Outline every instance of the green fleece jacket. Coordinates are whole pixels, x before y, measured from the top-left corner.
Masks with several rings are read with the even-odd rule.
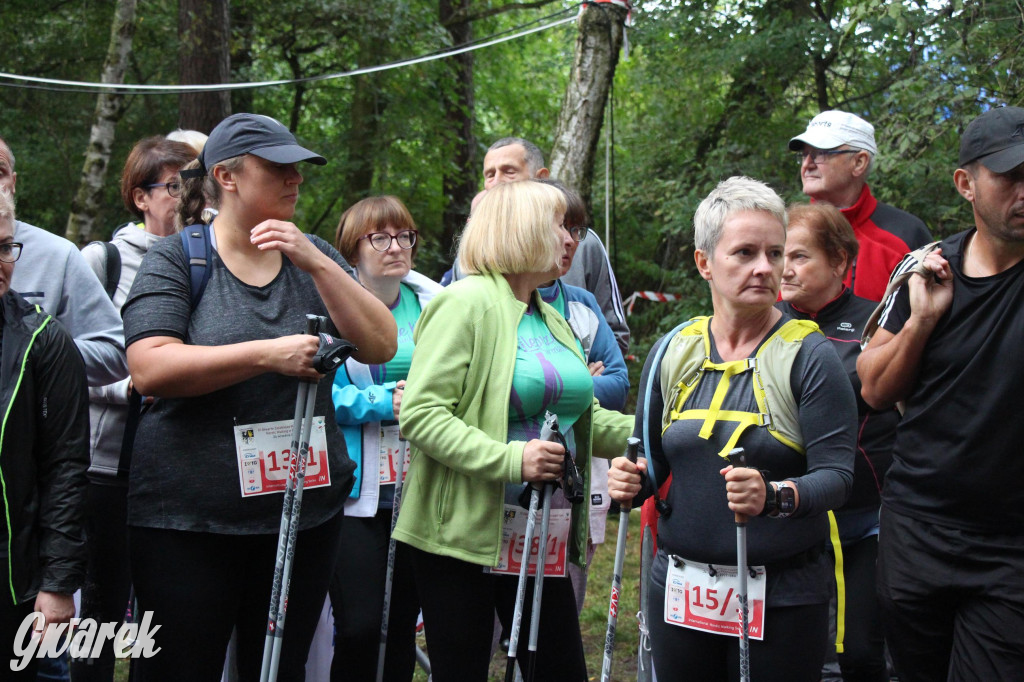
[[[509,406],[516,355],[518,325],[528,306],[516,299],[505,278],[499,275],[469,276],[440,292],[421,314],[414,333],[415,349],[399,416],[403,434],[411,444],[411,462],[394,537],[424,551],[487,566],[498,564],[501,543],[505,484],[522,482],[523,441],[507,442]],[[577,465],[585,480],[585,499],[589,500],[591,455],[609,458],[622,454],[634,423],[630,416],[600,408],[596,400],[573,426]],[[533,302],[555,339],[582,359],[571,330],[562,316],[534,292]],[[587,541],[589,504],[573,507],[569,559],[581,565]]]

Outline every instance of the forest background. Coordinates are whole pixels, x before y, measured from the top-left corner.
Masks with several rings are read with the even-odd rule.
[[[802,200],[798,162],[786,144],[820,110],[838,108],[857,113],[874,124],[880,152],[868,183],[878,198],[920,216],[938,238],[971,225],[970,207],[952,188],[959,136],[968,121],[992,106],[1024,104],[1024,5],[1021,0],[920,2],[754,0],[719,2],[647,0],[636,3],[622,42],[623,9],[606,4],[586,7],[606,18],[594,25],[574,21],[459,55],[364,75],[199,95],[125,93],[98,97],[96,90],[19,81],[10,74],[77,81],[152,84],[243,82],[314,77],[416,57],[576,16],[582,5],[565,1],[399,0],[359,3],[348,0],[2,0],[0,18],[6,40],[0,56],[0,132],[17,155],[19,218],[79,241],[108,238],[114,227],[130,219],[119,199],[119,173],[130,148],[138,139],[182,126],[206,130],[225,113],[251,111],[275,116],[331,162],[324,168],[307,167],[295,223],[332,241],[339,216],[352,202],[370,194],[395,194],[408,205],[423,235],[416,268],[436,279],[447,266],[471,196],[482,187],[481,168],[485,148],[498,137],[517,134],[539,144],[563,175],[582,187],[593,206],[592,225],[607,243],[623,297],[642,289],[683,295],[677,303],[638,303],[630,322],[640,360],[655,337],[683,317],[711,310],[707,289],[692,265],[692,216],[698,202],[720,180],[739,173],[765,180],[789,201]],[[598,82],[593,140],[562,140],[582,99],[565,94],[589,75],[613,85],[605,107]],[[584,147],[587,168],[575,168],[566,144]],[[106,166],[90,160],[105,129]],[[607,52],[604,66],[581,59],[587,51]],[[587,31],[600,33],[596,44],[584,44]],[[83,202],[92,181],[95,200]]]

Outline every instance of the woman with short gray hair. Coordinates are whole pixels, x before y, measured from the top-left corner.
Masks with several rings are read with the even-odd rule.
[[[843,504],[851,486],[856,409],[853,393],[835,351],[813,323],[794,320],[776,310],[786,237],[784,202],[765,184],[744,176],[725,180],[703,200],[695,214],[696,267],[711,289],[714,315],[692,319],[661,339],[652,350],[643,371],[635,429],[647,456],[635,465],[622,456],[613,460],[609,478],[610,496],[621,503],[638,504],[672,478],[661,512],[657,551],[650,577],[649,623],[654,663],[659,679],[674,679],[683,674],[701,680],[730,680],[740,675],[736,522],[747,521],[750,680],[818,680],[827,645],[831,562],[824,548],[830,532],[827,511]],[[744,448],[745,465],[734,467],[726,458],[736,448]]]

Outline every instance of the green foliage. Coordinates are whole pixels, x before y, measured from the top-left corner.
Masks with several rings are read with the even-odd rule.
[[[710,311],[705,285],[692,265],[692,215],[701,198],[721,179],[739,173],[765,180],[789,201],[803,201],[797,163],[790,158],[786,144],[820,110],[833,107],[858,113],[874,124],[880,152],[869,182],[876,196],[923,218],[937,236],[948,235],[972,224],[970,208],[951,186],[961,130],[986,107],[1024,102],[1021,80],[1024,27],[1018,5],[1009,1],[937,4],[933,3],[852,1],[809,4],[785,0],[715,3],[691,0],[642,4],[631,38],[630,60],[620,63],[616,76],[615,182],[618,279],[626,295],[637,289],[654,289],[687,295],[684,314]],[[667,304],[645,304],[659,312],[636,314],[630,320],[639,351],[680,316]]]
[[[696,204],[720,179],[740,173],[766,180],[788,200],[803,200],[797,168],[785,145],[822,108],[841,108],[859,113],[875,124],[880,151],[870,183],[877,196],[922,217],[939,236],[971,224],[970,209],[951,187],[959,136],[964,124],[988,106],[1024,101],[1021,79],[1024,28],[1018,4],[1010,0],[934,3],[842,0],[808,4],[794,0],[661,0],[640,4],[634,15],[628,60],[620,60],[615,81],[614,231],[610,248],[623,294],[647,288],[686,294],[685,305],[640,303],[631,321],[638,344],[666,329],[674,318],[708,310],[706,287],[692,266],[691,221]],[[447,206],[440,179],[453,164],[441,94],[455,87],[450,64],[438,61],[366,75],[370,118],[355,116],[356,80],[348,78],[233,93],[234,104],[293,123],[299,138],[331,159],[327,168],[308,168],[295,221],[329,239],[353,192],[348,177],[362,164],[371,168],[370,192],[396,194],[408,204],[424,236],[418,266],[438,277],[449,259],[451,244],[440,244],[441,216]],[[420,0],[361,4],[340,0],[298,0],[284,5],[263,0],[237,0],[231,5],[233,77],[236,81],[315,76],[423,54],[449,46],[448,32],[438,24],[437,4]],[[549,150],[573,57],[575,25],[568,25],[474,52],[474,134],[480,157],[492,140],[510,134],[523,135]],[[0,96],[6,115],[0,130],[18,156],[20,215],[60,232],[75,189],[95,102],[93,94],[3,87]],[[8,0],[0,4],[0,23],[17,39],[5,46],[2,71],[95,82],[102,66],[113,3],[58,0]],[[177,4],[140,0],[129,82],[174,83],[177,77]],[[133,95],[117,133],[101,222],[111,228],[128,218],[117,196],[118,171],[135,140],[177,127],[176,95]],[[573,6],[564,2],[493,15],[473,23],[474,38],[493,35]],[[599,149],[592,224],[603,237],[604,163]],[[355,124],[374,123],[368,145]]]

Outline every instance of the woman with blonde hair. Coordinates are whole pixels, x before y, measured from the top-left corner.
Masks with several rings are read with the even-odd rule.
[[[434,680],[486,680],[495,608],[506,630],[510,629],[518,577],[507,572],[508,557],[515,555],[509,519],[525,516],[516,504],[525,483],[554,482],[563,474],[564,446],[538,438],[547,412],[556,414],[579,471],[589,472],[590,455],[608,457],[622,452],[632,419],[600,408],[593,399],[593,383],[579,346],[563,316],[541,299],[537,287],[556,278],[574,239],[564,227],[565,200],[558,189],[530,181],[503,184],[489,190],[471,215],[460,242],[458,259],[468,276],[439,293],[421,315],[415,333],[416,347],[402,404],[402,431],[412,446],[411,463],[395,538],[409,546],[422,607]],[[585,681],[587,675],[572,588],[568,579],[552,578],[544,581],[537,660],[532,662],[525,646],[530,604],[523,614],[519,664],[536,668],[538,679]],[[550,544],[579,566],[585,559],[588,525],[587,504],[570,505],[560,491],[553,496],[552,508],[569,519]],[[585,498],[590,478],[585,472]]]

